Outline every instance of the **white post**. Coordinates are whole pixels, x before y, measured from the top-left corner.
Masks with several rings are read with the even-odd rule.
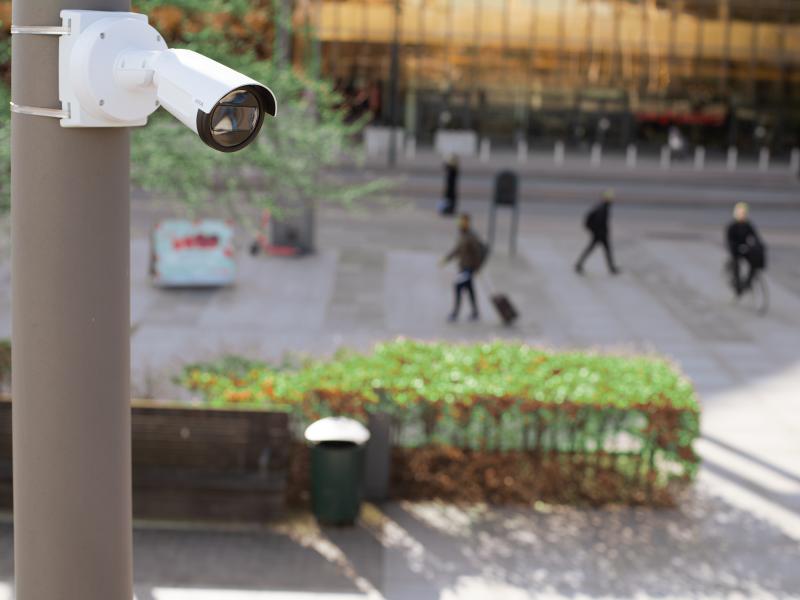
[[[635,168],[637,163],[637,148],[634,144],[630,144],[627,146],[626,159],[626,164],[628,168]]]
[[[800,148],[793,148],[791,152],[790,159],[790,169],[793,174],[800,175]]]
[[[559,140],[555,142],[554,149],[554,164],[559,167],[563,166],[565,159],[565,146],[563,141]]]
[[[523,163],[527,162],[528,158],[528,144],[526,140],[522,139],[518,141],[517,148],[517,160],[519,163]]]
[[[768,147],[761,147],[759,154],[759,171],[764,172],[769,171],[770,155],[770,151]]]
[[[416,140],[415,136],[411,135],[407,137],[406,136],[405,155],[407,159],[411,159],[415,158],[416,150]]]
[[[738,157],[738,150],[735,146],[731,146],[728,148],[727,159],[727,167],[728,171],[735,171],[737,167]]]
[[[599,167],[602,161],[602,145],[599,143],[593,143],[591,150],[590,163],[592,167]]]
[[[661,147],[660,162],[660,167],[662,170],[666,170],[670,169],[671,163],[671,151],[669,146],[665,145]]]
[[[488,162],[490,158],[491,150],[491,141],[487,138],[483,138],[480,142],[479,148],[480,162]]]
[[[706,151],[704,146],[698,146],[695,148],[694,161],[694,166],[695,170],[700,171],[704,170],[705,163]]]

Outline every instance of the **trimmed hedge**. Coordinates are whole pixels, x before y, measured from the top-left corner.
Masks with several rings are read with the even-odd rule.
[[[495,455],[528,459],[542,470],[557,465],[559,472],[581,473],[581,486],[592,477],[616,478],[622,486],[644,498],[693,480],[699,462],[692,445],[699,432],[699,408],[693,386],[671,363],[655,357],[621,356],[580,352],[558,353],[507,342],[466,345],[399,340],[377,346],[369,355],[343,351],[330,360],[309,362],[294,368],[274,369],[262,363],[229,358],[213,365],[189,365],[184,371],[179,382],[212,405],[258,406],[292,412],[298,429],[324,415],[349,415],[363,420],[369,412],[387,412],[394,417],[397,447],[424,450],[432,457],[431,448],[460,449],[460,461]],[[574,496],[591,499],[591,494],[580,492]],[[418,459],[406,453],[408,463]],[[605,502],[615,494],[602,494]],[[415,466],[415,476],[425,470]],[[446,495],[441,488],[434,495]]]

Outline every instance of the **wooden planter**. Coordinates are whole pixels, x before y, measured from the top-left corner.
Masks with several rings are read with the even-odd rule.
[[[132,409],[133,506],[134,517],[164,519],[206,519],[240,521],[263,520],[280,514],[285,509],[290,436],[288,414],[248,410],[213,409],[155,403],[133,402]],[[0,400],[0,509],[10,509],[12,504],[11,470],[11,402]]]

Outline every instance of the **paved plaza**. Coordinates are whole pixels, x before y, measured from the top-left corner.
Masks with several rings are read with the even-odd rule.
[[[766,317],[733,302],[720,274],[724,257],[721,229],[730,207],[617,205],[614,229],[622,275],[609,277],[600,253],[590,258],[583,278],[572,272],[574,261],[586,240],[580,225],[585,204],[548,202],[523,206],[517,256],[507,254],[508,215],[501,215],[497,246],[478,287],[482,320],[447,324],[454,271],[436,264],[454,240],[454,222],[434,216],[430,201],[408,201],[353,211],[325,208],[318,216],[318,253],[301,259],[250,257],[242,238],[237,286],[221,290],[158,290],[147,282],[148,232],[161,210],[139,199],[133,206],[132,277],[132,343],[135,396],[181,397],[169,380],[187,361],[213,358],[227,352],[278,361],[287,352],[325,355],[342,346],[366,349],[376,342],[397,336],[472,341],[503,337],[551,347],[656,352],[672,357],[695,382],[704,408],[703,438],[697,446],[705,459],[698,483],[677,510],[625,509],[582,510],[542,505],[525,509],[395,503],[366,509],[358,528],[319,530],[306,514],[298,514],[259,529],[169,527],[140,524],[135,535],[137,598],[141,600],[285,600],[371,598],[422,600],[556,598],[800,598],[800,211],[795,207],[754,207],[753,217],[770,245],[770,310]],[[501,327],[487,298],[491,287],[508,293],[522,312],[514,328]],[[0,583],[0,600],[11,597],[11,525],[0,524]],[[0,300],[0,338],[10,330],[6,264]],[[485,233],[486,203],[469,202],[479,232]]]

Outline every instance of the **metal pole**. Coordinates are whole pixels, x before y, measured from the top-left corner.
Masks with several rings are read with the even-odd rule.
[[[292,28],[292,10],[293,12],[292,0],[273,0],[273,9],[275,17],[275,32],[273,52],[279,64],[286,65],[292,60],[292,46],[291,42]]]
[[[490,205],[490,210],[488,222],[487,243],[487,247],[492,248],[493,247],[495,232],[496,219],[496,215],[497,205],[494,199],[492,199]]]
[[[129,135],[126,129],[64,129],[55,118],[12,114],[12,118],[13,370],[13,438],[15,583],[17,600],[71,599],[92,600],[130,600],[132,596],[131,475],[129,379]],[[57,36],[15,35],[13,39],[12,96],[16,104],[59,109]],[[129,10],[129,0],[13,0],[14,25],[60,25],[60,9]]]
[[[389,92],[389,110],[390,128],[388,156],[388,163],[390,167],[395,167],[397,160],[397,136],[396,132],[397,124],[397,103],[399,68],[399,49],[400,37],[399,32],[400,22],[400,0],[395,0],[394,7],[394,27],[393,42],[391,48],[390,81]]]
[[[729,0],[720,0],[719,7],[719,11],[720,19],[724,21],[723,40],[723,47],[722,68],[720,72],[720,81],[721,93],[726,94],[729,90],[730,67],[731,55],[731,31],[732,27],[730,9],[730,4]]]
[[[512,208],[512,217],[509,245],[509,255],[512,257],[516,256],[518,231],[519,217],[519,203],[516,199]]]

